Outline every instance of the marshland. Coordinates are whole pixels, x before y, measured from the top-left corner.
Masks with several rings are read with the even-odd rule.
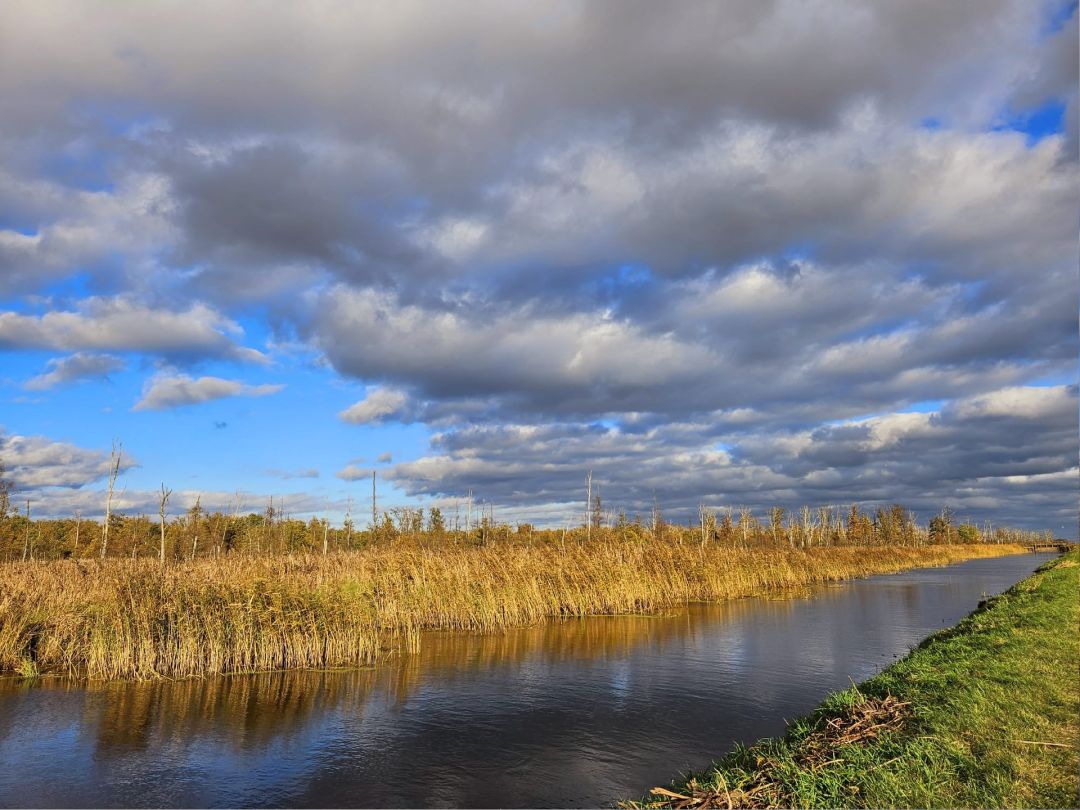
[[[989,594],[1001,593],[1048,557],[1029,553],[979,557],[943,566],[791,588],[762,595],[634,613],[571,617],[485,632],[421,631],[414,649],[385,654],[372,666],[264,672],[196,678],[97,679],[0,676],[0,794],[15,805],[66,806],[76,804],[210,806],[605,806],[667,783],[675,774],[702,767],[734,745],[782,733],[786,719],[805,713],[830,692],[874,675],[926,636],[959,620]],[[763,549],[740,552],[763,559],[793,552]],[[861,549],[833,549],[848,562]],[[955,555],[992,549],[950,547]],[[303,559],[315,568],[322,552]]]
[[[177,520],[111,517],[105,521],[35,521],[23,515],[5,516],[0,552],[9,560],[0,565],[0,670],[25,674],[56,673],[93,678],[173,678],[239,672],[369,665],[389,652],[415,649],[424,630],[495,631],[552,619],[603,614],[649,613],[694,602],[741,598],[852,578],[1019,552],[1035,534],[954,522],[947,509],[922,528],[901,506],[869,512],[825,509],[789,514],[776,507],[761,521],[750,510],[716,513],[703,507],[690,526],[667,523],[657,508],[648,523],[622,516],[607,524],[598,509],[589,512],[583,526],[557,530],[499,524],[488,515],[466,528],[448,528],[439,509],[400,508],[386,513],[364,532],[314,519],[306,523],[274,514],[206,514],[196,505]]]

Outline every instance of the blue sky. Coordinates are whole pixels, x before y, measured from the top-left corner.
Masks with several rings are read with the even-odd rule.
[[[647,512],[655,496],[676,519],[694,514],[700,502],[719,508],[901,502],[925,516],[947,504],[965,515],[1028,526],[1077,524],[1077,5],[999,0],[971,7],[825,3],[814,20],[765,4],[639,6],[592,3],[509,11],[498,4],[279,7],[272,15],[254,3],[146,5],[131,13],[42,2],[0,8],[0,29],[25,34],[4,44],[0,117],[0,463],[41,514],[96,513],[111,441],[119,439],[134,465],[124,470],[124,511],[149,511],[161,482],[177,490],[178,509],[196,499],[222,509],[238,489],[252,510],[281,495],[295,515],[367,513],[367,473],[377,470],[382,504],[455,504],[471,492],[510,518],[561,526],[579,519],[584,477],[591,470],[613,508]]]

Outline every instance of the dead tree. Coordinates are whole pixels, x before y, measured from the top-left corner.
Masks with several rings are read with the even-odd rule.
[[[80,538],[81,518],[81,511],[77,510],[75,512],[75,535],[72,556],[77,558],[77,552]]]
[[[108,543],[112,509],[115,491],[115,487],[122,455],[122,445],[119,441],[114,440],[111,452],[108,479],[105,515],[102,537],[102,543],[101,556],[103,560],[106,556]]]
[[[26,525],[24,535],[24,545],[22,559],[24,561],[28,560],[29,548],[29,544],[30,528],[31,524],[30,519],[30,499],[26,499]]]
[[[352,548],[352,532],[353,526],[351,514],[351,505],[352,499],[350,495],[347,499],[347,504],[344,527],[346,534],[346,548],[351,551]]]
[[[190,515],[192,519],[193,529],[191,560],[194,561],[196,557],[198,543],[199,527],[201,520],[201,494],[197,496],[195,504],[190,511]]]
[[[224,523],[219,551],[221,547],[225,547],[227,553],[229,549],[226,545],[228,530],[237,517],[241,508],[242,503],[242,499],[240,491],[236,491],[234,498],[233,509],[231,515],[227,514],[224,517]]]
[[[167,503],[169,498],[172,493],[172,489],[167,489],[162,482],[161,489],[161,495],[159,503],[160,533],[160,542],[159,559],[161,564],[164,565],[166,556],[166,530],[165,515]]]
[[[591,536],[592,522],[591,518],[592,504],[592,471],[590,470],[586,476],[586,507],[585,511],[586,537],[587,541],[591,541]]]
[[[373,537],[377,527],[377,515],[376,492],[376,473],[373,469],[372,474],[372,513],[371,524]]]
[[[749,547],[749,539],[748,534],[752,517],[752,513],[750,509],[744,506],[739,508],[739,523],[741,528],[743,548]]]
[[[704,503],[699,503],[699,514],[701,537],[701,547],[705,546],[709,537],[715,528],[716,520],[715,514],[707,508]]]

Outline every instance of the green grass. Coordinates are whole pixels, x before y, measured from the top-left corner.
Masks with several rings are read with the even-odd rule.
[[[641,802],[647,806],[767,806],[812,807],[1080,807],[1080,630],[1079,553],[1074,551],[1050,563],[1003,594],[990,600],[956,626],[929,637],[909,655],[858,687],[831,696],[813,714],[792,724],[784,738],[738,748],[705,772],[679,779],[670,790],[690,800],[652,795]],[[844,725],[857,706],[890,696],[909,703],[896,725],[865,741],[819,747],[829,719]]]

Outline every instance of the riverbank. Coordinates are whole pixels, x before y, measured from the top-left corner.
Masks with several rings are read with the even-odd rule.
[[[560,617],[655,611],[688,603],[744,597],[832,581],[1020,552],[1020,547],[1004,545],[829,547],[806,549],[736,549],[722,545],[675,542],[625,543],[607,541],[588,544],[423,547],[397,546],[323,555],[237,556],[164,565],[147,559],[7,563],[0,566],[0,670],[32,674],[54,672],[99,679],[203,676],[218,673],[365,665],[392,650],[416,646],[422,631],[431,629],[492,630]]]
[[[830,696],[814,713],[791,724],[785,737],[739,748],[702,773],[691,775],[653,793],[640,804],[650,807],[1076,807],[1080,801],[1080,757],[1080,606],[1077,599],[1080,552],[1073,551],[1045,566],[950,629],[929,637],[911,654],[858,687]]]

